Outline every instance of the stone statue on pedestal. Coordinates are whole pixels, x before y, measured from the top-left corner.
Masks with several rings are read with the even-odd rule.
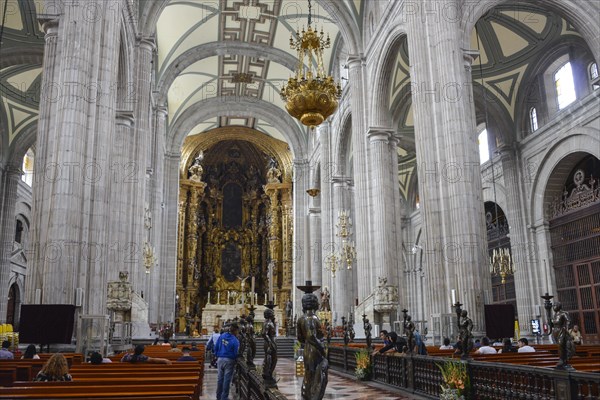
[[[407,315],[406,320],[404,323],[404,332],[407,337],[407,339],[408,353],[412,354],[414,352],[415,344],[416,346],[415,340],[415,336],[414,332],[415,330],[415,326],[411,319],[411,315]]]
[[[302,385],[301,394],[303,400],[320,400],[323,398],[328,381],[328,371],[329,367],[325,349],[322,343],[322,336],[321,325],[316,313],[319,307],[319,303],[317,297],[312,293],[305,293],[302,299],[303,315],[298,319],[297,326],[297,334],[298,340],[304,347],[304,361],[305,373]]]
[[[277,385],[273,375],[277,362],[277,346],[275,340],[275,335],[276,333],[274,319],[274,311],[268,307],[264,312],[264,316],[265,320],[263,326],[263,330],[262,334],[264,341],[264,350],[265,356],[263,364],[263,370],[262,374],[265,385],[270,386]]]
[[[320,311],[331,311],[330,302],[330,295],[329,291],[327,287],[324,287],[321,293],[321,304]]]
[[[368,349],[372,349],[372,337],[371,333],[372,329],[372,325],[370,324],[369,319],[366,318],[366,315],[363,315],[363,328],[365,332],[367,347]]]

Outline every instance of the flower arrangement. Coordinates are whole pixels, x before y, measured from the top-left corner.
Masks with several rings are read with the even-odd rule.
[[[370,354],[367,350],[361,350],[355,354],[356,362],[355,376],[360,380],[366,380],[370,378],[371,374],[371,370],[372,368]]]
[[[444,382],[441,386],[442,390],[442,394],[440,395],[440,399],[445,400],[464,400],[467,393],[468,393],[470,384],[466,364],[461,362],[447,361],[444,365],[436,364],[441,371]]]

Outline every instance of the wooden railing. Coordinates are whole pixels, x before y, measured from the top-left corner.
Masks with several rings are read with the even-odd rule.
[[[549,368],[484,361],[471,360],[466,362],[471,386],[471,399],[488,399],[493,400],[516,399],[530,399],[549,400],[553,399],[570,400],[599,399],[600,374],[596,373],[557,370]],[[439,398],[443,379],[438,365],[445,363],[446,357],[396,355],[372,355],[372,380],[381,383],[432,398]],[[355,355],[361,348],[330,346],[329,351],[329,360],[331,369],[353,374],[355,366]]]

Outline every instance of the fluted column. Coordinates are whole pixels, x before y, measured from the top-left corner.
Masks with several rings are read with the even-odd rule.
[[[508,192],[506,197],[507,201],[506,216],[509,224],[511,252],[512,258],[516,271],[514,275],[518,315],[521,329],[521,335],[529,335],[529,321],[535,318],[534,306],[540,303],[539,296],[543,293],[539,287],[532,291],[532,284],[535,280],[536,265],[530,257],[531,248],[526,235],[527,229],[525,220],[522,212],[523,200],[520,189],[523,185],[519,176],[517,154],[514,148],[503,147],[500,152],[504,182]]]
[[[370,149],[371,173],[370,208],[372,212],[372,252],[371,256],[374,263],[369,281],[372,290],[377,287],[378,277],[386,277],[389,285],[398,286],[398,264],[396,248],[396,243],[398,239],[395,234],[395,225],[396,213],[394,189],[398,192],[397,163],[397,156],[395,167],[392,163],[391,149],[395,149],[397,143],[390,130],[379,128],[371,128],[368,134]]]
[[[10,275],[11,271],[11,255],[14,241],[15,229],[16,225],[15,212],[18,183],[22,174],[21,169],[10,165],[0,170],[0,202],[1,206],[0,213],[0,299],[4,299],[0,303],[0,323],[6,323],[7,300],[8,296]]]
[[[306,192],[310,185],[310,177],[309,164],[307,160],[294,160],[293,164],[294,188],[293,194],[294,210],[294,271],[293,294],[294,314],[299,315],[302,311],[300,301],[302,297],[302,292],[295,288],[299,285],[303,285],[306,279],[304,251],[306,245],[311,246],[311,243],[304,243],[305,229],[310,229],[306,225],[306,217],[308,212],[309,196]],[[313,281],[313,283],[321,283]],[[310,241],[313,242],[313,237]],[[314,254],[311,250],[311,255]]]
[[[409,16],[408,23],[408,40],[411,63],[412,94],[417,150],[419,189],[423,213],[424,259],[427,278],[430,314],[452,313],[450,289],[456,288],[459,300],[472,318],[477,333],[484,329],[484,304],[491,294],[491,281],[486,259],[486,236],[476,132],[469,61],[460,47],[461,27],[457,21],[430,14]],[[448,5],[460,9],[462,3],[458,0],[450,0]],[[437,0],[426,0],[423,7],[434,7]],[[431,69],[431,65],[441,67]]]
[[[338,316],[337,324],[341,324],[341,316],[347,316],[350,311],[351,300],[354,290],[353,286],[352,271],[347,269],[345,261],[342,254],[342,240],[336,236],[332,245],[328,251],[324,255],[325,257],[333,253],[337,253],[339,260],[338,269],[334,278],[331,278],[332,281],[331,293],[332,297],[332,310],[334,317]],[[339,213],[343,210],[349,211],[353,209],[350,206],[350,200],[347,191],[347,183],[345,178],[341,176],[332,176],[334,205],[332,209],[333,217],[333,225],[334,235],[338,230],[337,225]],[[361,287],[367,285],[367,282],[360,282]],[[327,271],[328,275],[331,277],[331,271]],[[358,289],[360,292],[360,285]]]
[[[138,250],[135,268],[130,276],[133,290],[139,293],[146,287],[146,273],[142,255],[145,241],[144,221],[145,205],[149,202],[148,183],[154,172],[151,164],[153,144],[155,139],[151,123],[151,84],[153,64],[153,58],[156,46],[153,38],[140,38],[136,50],[135,86],[136,92],[136,100],[134,112],[136,123],[135,135],[133,136],[131,157],[136,166],[135,172],[137,181],[130,199],[131,211],[131,221],[130,242],[135,243]],[[149,308],[156,307],[152,303],[156,299],[149,299]],[[156,243],[149,243],[155,247]]]
[[[154,288],[158,291],[157,296],[153,297],[157,301],[150,301],[151,321],[174,321],[176,276],[177,270],[178,220],[179,186],[179,168],[181,160],[179,153],[166,153],[164,160],[164,192],[166,193],[162,224],[161,257],[159,260],[160,267],[159,271],[150,273],[153,282],[160,281]]]
[[[164,189],[165,177],[165,152],[166,126],[168,113],[168,109],[164,106],[155,107],[154,114],[154,136],[152,165],[154,172],[151,180],[152,184],[150,188],[150,205],[152,212],[152,219],[150,233],[150,240],[154,247],[157,260],[157,264],[153,273],[157,276],[161,276],[161,272],[166,264],[165,255],[163,252],[163,239],[164,221],[166,194]],[[145,293],[145,297],[152,300],[158,296],[160,283],[160,279],[147,279]],[[157,322],[157,306],[152,304],[149,311],[149,322]]]
[[[107,267],[109,263],[107,233],[110,194],[108,189],[110,178],[110,148],[115,130],[116,91],[111,90],[113,82],[117,81],[120,25],[120,15],[114,12],[102,14],[92,20],[84,18],[86,10],[77,2],[66,1],[61,10],[57,49],[54,60],[45,59],[53,64],[54,71],[45,71],[43,78],[52,80],[41,85],[61,89],[58,96],[41,96],[40,108],[44,122],[38,133],[35,169],[38,176],[33,186],[34,244],[40,249],[33,258],[26,291],[28,302],[33,300],[36,289],[41,289],[41,303],[74,304],[76,288],[87,288],[84,293],[82,313],[103,313],[105,309]],[[106,3],[119,9],[121,1],[115,0]],[[49,106],[45,103],[54,101],[56,104]]]
[[[334,243],[334,236],[335,224],[333,220],[333,192],[332,188],[333,184],[332,175],[334,172],[331,162],[331,127],[330,122],[326,121],[318,127],[317,133],[320,146],[320,195],[320,240],[321,244],[320,249],[320,263],[322,271],[322,277],[321,281],[322,285],[331,288],[331,275],[326,269],[326,258],[331,251]],[[332,304],[335,300],[335,296],[332,293]]]
[[[348,58],[350,94],[350,102],[352,113],[352,137],[354,178],[357,196],[355,200],[356,204],[355,210],[357,259],[356,265],[359,282],[370,282],[370,274],[369,223],[369,215],[370,211],[368,202],[369,178],[367,168],[368,162],[367,158],[366,131],[366,122],[365,113],[367,108],[365,98],[367,91],[365,87],[365,70],[364,59],[359,55],[353,55]],[[370,293],[370,286],[360,284],[358,293],[359,301],[363,301]]]

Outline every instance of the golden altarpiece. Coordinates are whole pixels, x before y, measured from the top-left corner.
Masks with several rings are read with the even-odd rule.
[[[287,144],[255,130],[243,127],[227,127],[188,137],[184,143],[180,168],[180,182],[177,243],[178,255],[176,289],[177,293],[175,331],[189,334],[208,332],[229,318],[248,313],[250,305],[257,306],[256,322],[262,321],[262,310],[269,294],[269,278],[273,275],[272,294],[280,314],[290,296],[292,287],[292,210],[291,155]]]

